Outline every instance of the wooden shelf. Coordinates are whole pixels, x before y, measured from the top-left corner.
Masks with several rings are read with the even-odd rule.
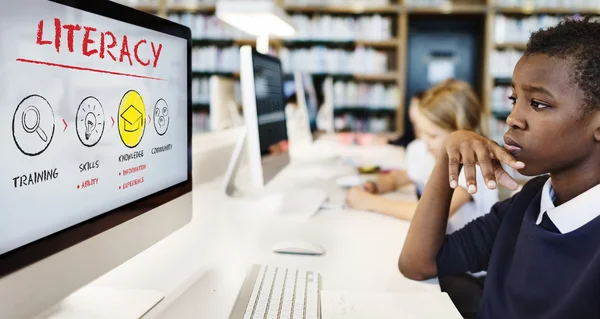
[[[309,73],[313,76],[320,77],[331,77],[335,79],[346,80],[366,81],[371,82],[387,82],[396,81],[398,77],[398,74],[394,72],[389,73],[373,74],[347,74],[325,73]],[[208,77],[214,75],[233,78],[238,79],[241,77],[239,72],[210,71],[209,71],[192,71],[192,77]],[[285,73],[285,75],[289,75],[293,73]]]
[[[388,13],[391,14],[400,12],[400,6],[396,5],[376,6],[355,4],[357,5],[284,5],[284,10],[291,12],[314,13],[326,13],[349,14],[384,14]]]
[[[217,10],[215,5],[205,5],[199,4],[197,5],[172,5],[167,7],[167,12],[170,13],[213,13]]]
[[[455,5],[432,7],[420,6],[408,6],[406,10],[410,14],[484,14],[488,12],[488,7],[484,4],[455,4]]]
[[[526,49],[527,43],[497,43],[494,45],[496,49],[512,49],[524,51]]]
[[[600,14],[600,9],[581,8],[583,9],[565,8],[555,8],[533,7],[498,7],[496,12],[507,14],[527,15],[542,14],[548,14],[565,15],[574,14],[593,15]]]
[[[355,74],[354,73],[353,78],[358,81],[371,81],[375,82],[388,81],[394,81],[398,80],[399,76],[397,73],[393,72],[394,73],[373,74]]]
[[[140,11],[141,11],[149,13],[154,13],[158,12],[160,8],[159,7],[158,5],[138,5],[134,7],[134,8]]]
[[[363,40],[358,40],[354,41],[355,45],[360,46],[379,48],[395,48],[399,46],[399,39],[390,39],[388,40],[377,41]]]

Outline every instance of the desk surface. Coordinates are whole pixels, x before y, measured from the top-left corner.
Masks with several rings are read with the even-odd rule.
[[[397,260],[409,226],[407,222],[378,214],[351,210],[322,210],[306,222],[289,221],[267,213],[262,205],[269,205],[266,201],[228,198],[222,193],[222,180],[196,186],[193,192],[194,202],[194,215],[191,223],[93,284],[160,290],[166,294],[165,299],[144,318],[227,318],[234,303],[247,271],[253,263],[314,270],[321,273],[323,290],[342,290],[384,292],[439,292],[437,281],[417,282],[404,278],[397,269]],[[275,254],[270,249],[275,243],[292,239],[306,240],[323,245],[327,252],[321,256],[307,256]],[[273,181],[276,187],[296,181],[289,176],[298,176],[294,168],[308,169],[305,161],[295,166],[298,162]],[[339,163],[324,158],[320,165],[318,161],[311,164],[322,168]],[[138,269],[146,269],[143,274]]]

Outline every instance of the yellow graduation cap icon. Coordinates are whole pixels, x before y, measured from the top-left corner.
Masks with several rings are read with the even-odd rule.
[[[141,119],[142,113],[136,109],[133,105],[130,105],[121,115],[125,122],[124,125],[124,130],[127,132],[133,132],[141,128]]]
[[[122,98],[119,109],[118,124],[119,134],[123,143],[130,148],[136,147],[140,142],[143,136],[145,129],[145,125],[146,109],[142,98],[140,94],[134,90],[130,90]]]

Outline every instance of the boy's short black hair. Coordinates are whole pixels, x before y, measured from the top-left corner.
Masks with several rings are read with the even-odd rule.
[[[583,110],[585,114],[595,111],[600,110],[600,22],[592,22],[587,18],[583,20],[576,20],[570,19],[562,22],[556,26],[535,32],[531,36],[524,54],[527,55],[543,54],[549,56],[568,60],[573,64],[572,79],[585,93]]]

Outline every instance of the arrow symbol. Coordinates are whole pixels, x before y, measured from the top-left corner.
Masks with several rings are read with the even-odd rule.
[[[113,126],[114,128],[115,121],[113,117],[111,117],[112,123],[111,129]]]
[[[148,121],[150,124],[151,120],[151,119],[149,115],[148,116]]]
[[[67,121],[66,123],[65,119],[62,119],[62,121],[64,125],[63,133],[64,132],[65,132],[68,126]]]

